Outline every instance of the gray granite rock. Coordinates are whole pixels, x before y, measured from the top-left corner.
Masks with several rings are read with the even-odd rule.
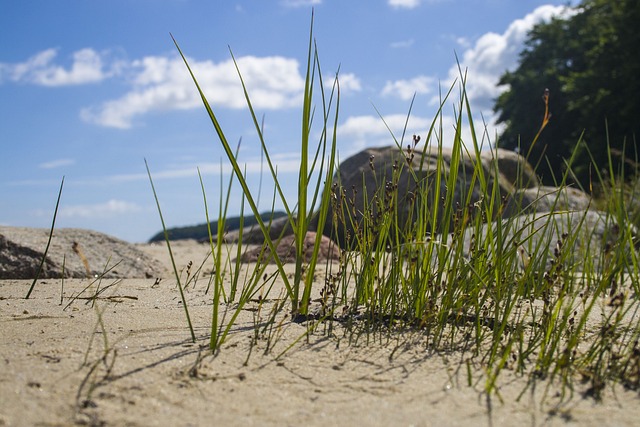
[[[590,196],[580,190],[573,187],[566,186],[562,187],[541,186],[539,187],[526,188],[516,190],[509,203],[519,203],[521,208],[522,213],[548,212],[565,210],[576,211],[584,211],[590,208],[591,202]]]
[[[160,277],[164,270],[160,262],[145,254],[132,244],[98,232],[80,229],[55,229],[40,278],[62,278],[64,262],[64,276],[77,278],[96,277],[103,274],[105,278],[143,278]],[[0,279],[34,279],[42,260],[49,235],[49,229],[0,226]]]
[[[496,257],[515,256],[522,267],[529,262],[544,262],[543,268],[549,268],[558,253],[566,265],[574,267],[578,271],[583,271],[587,268],[601,269],[607,255],[620,248],[626,253],[630,252],[629,239],[624,238],[625,233],[631,233],[631,241],[635,242],[637,231],[634,227],[625,228],[624,224],[619,224],[615,218],[603,212],[589,210],[585,211],[542,212],[526,214],[502,220],[502,242],[499,253],[491,254]],[[475,236],[476,230],[469,228],[463,232],[463,253],[465,257],[472,257],[472,241],[481,242],[485,240],[490,226],[495,237],[497,224],[493,222],[482,226],[479,235]],[[530,257],[537,253],[537,260]],[[496,247],[491,247],[491,251],[497,251]],[[442,236],[434,236],[436,240]],[[477,242],[476,247],[481,245]]]
[[[471,214],[482,211],[469,209],[481,201],[488,204],[485,195],[497,191],[497,197],[493,201],[493,217],[489,221],[518,216],[524,213],[541,212],[563,209],[586,210],[590,203],[589,196],[574,188],[559,188],[541,187],[533,168],[523,157],[511,151],[502,149],[482,151],[477,159],[474,152],[463,151],[457,161],[453,149],[446,147],[439,148],[434,146],[400,149],[396,146],[366,149],[343,161],[332,183],[334,204],[328,218],[338,218],[337,236],[333,236],[343,247],[347,247],[357,230],[361,230],[365,223],[375,223],[383,211],[392,209],[400,226],[420,215],[430,214],[439,203],[438,216],[435,229],[427,231],[436,232],[447,221],[453,221],[452,216],[444,218],[444,199],[451,194],[454,209],[468,209]],[[326,235],[332,235],[333,224],[328,222],[322,232]],[[453,185],[449,189],[448,178],[453,173],[457,174]],[[481,187],[478,171],[482,171],[486,188]]]

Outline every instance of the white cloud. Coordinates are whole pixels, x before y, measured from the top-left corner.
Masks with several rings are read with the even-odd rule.
[[[483,35],[477,40],[473,46],[465,51],[460,60],[462,70],[468,69],[468,78],[466,84],[466,91],[473,105],[480,111],[488,111],[492,109],[494,100],[506,88],[496,86],[500,77],[506,70],[512,70],[516,67],[519,55],[524,47],[524,42],[528,33],[536,24],[550,20],[553,16],[567,16],[572,12],[563,6],[544,5],[537,8],[523,18],[513,21],[504,33],[500,34],[491,32]],[[459,67],[455,64],[449,69],[448,80],[442,87],[448,88],[455,80],[460,78]],[[433,98],[434,103],[439,100]]]
[[[395,114],[384,117],[384,121],[378,116],[356,116],[350,117],[338,127],[338,141],[349,141],[347,150],[342,151],[340,156],[342,160],[366,147],[387,146],[395,144],[387,125],[399,143],[408,117],[404,114]],[[429,140],[427,142],[428,133],[434,119],[411,115],[409,118],[403,142],[404,146],[412,141],[412,136],[417,135],[421,137],[421,144],[427,143],[433,146],[440,144],[446,147],[452,146],[456,135],[457,122],[454,116],[442,113],[437,119]],[[464,119],[460,131],[462,142],[469,148],[473,146],[471,130]],[[481,122],[476,122],[475,127],[477,139],[482,148],[490,145],[484,133],[484,128]]]
[[[322,3],[322,0],[282,0],[281,2],[284,6],[289,7],[300,7],[318,5]]]
[[[55,159],[57,160],[53,160],[39,164],[38,167],[42,169],[52,169],[61,167],[68,166],[75,164],[75,160],[73,159]]]
[[[407,48],[412,46],[415,42],[416,41],[412,38],[406,40],[398,41],[390,43],[390,47],[393,48]]]
[[[401,8],[412,9],[418,7],[420,4],[420,0],[388,0],[389,7],[390,6],[394,8]]]
[[[132,83],[132,90],[120,98],[105,102],[101,106],[83,109],[80,116],[86,121],[105,126],[124,129],[131,128],[134,117],[151,112],[197,108],[201,106],[201,100],[182,59],[154,56],[133,62],[131,67],[135,74]],[[299,105],[304,87],[304,80],[299,71],[299,64],[297,60],[278,56],[264,57],[245,56],[237,59],[238,66],[248,90],[253,107],[260,109],[282,109]],[[220,62],[188,60],[190,65],[209,102],[214,108],[219,107],[238,109],[247,107],[240,80],[232,60]]]
[[[466,49],[470,48],[471,44],[471,43],[468,38],[464,37],[456,37],[455,40],[456,43],[462,47]]]
[[[48,49],[38,53],[24,62],[13,64],[4,63],[0,64],[0,82],[7,80],[19,83],[27,83],[51,87],[97,83],[118,73],[120,65],[115,61],[108,70],[104,65],[103,57],[105,53],[101,54],[92,49],[87,48],[75,52],[72,56],[72,63],[68,69],[53,63],[57,56],[57,49]]]
[[[175,179],[188,178],[198,178],[198,169],[202,176],[212,175],[213,176],[220,176],[222,166],[222,173],[228,175],[234,171],[228,161],[225,159],[222,163],[218,162],[194,163],[177,167],[173,167],[157,171],[151,170],[151,175],[153,180]],[[300,167],[300,157],[298,153],[287,153],[283,154],[272,154],[271,159],[279,174],[298,172]],[[270,174],[266,160],[262,161],[259,157],[245,160],[238,159],[240,168],[248,175],[262,172],[269,176]],[[110,181],[119,182],[144,181],[149,179],[148,174],[126,174],[116,175],[109,178]]]
[[[351,73],[347,73],[338,75],[340,94],[343,95],[350,92],[360,92],[362,89],[362,85],[360,80],[355,74]],[[330,73],[323,73],[323,80],[325,93],[334,89],[335,77],[335,73],[332,77]]]
[[[140,206],[134,203],[124,201],[115,199],[112,199],[103,203],[83,205],[85,204],[62,206],[59,210],[60,217],[73,218],[101,218],[138,212],[142,210]]]
[[[431,87],[434,83],[435,79],[425,76],[418,76],[408,80],[387,81],[381,93],[384,96],[394,96],[404,100],[409,100],[416,94],[425,94],[431,92]]]
[[[406,114],[395,114],[381,117],[370,115],[349,117],[345,122],[338,126],[337,132],[339,141],[349,141],[349,149],[347,155],[351,154],[362,149],[367,146],[393,145],[394,141],[391,135],[390,130],[398,141],[402,136],[403,130],[407,124],[406,133],[405,137],[410,139],[413,134],[425,134],[431,124],[431,120],[416,116],[410,116],[408,123]],[[343,158],[345,153],[341,153]]]
[[[344,94],[345,92],[354,91],[354,92],[361,91],[362,89],[361,83],[359,79],[355,74],[351,73],[341,74],[338,77],[341,93]],[[333,82],[330,83],[333,84]]]

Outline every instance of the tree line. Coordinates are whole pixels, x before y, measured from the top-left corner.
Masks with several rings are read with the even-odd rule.
[[[497,98],[494,107],[498,122],[505,126],[498,140],[498,147],[516,150],[529,155],[529,161],[536,166],[543,183],[553,185],[559,180],[566,169],[566,163],[577,148],[576,161],[572,166],[572,180],[588,191],[592,182],[597,182],[596,167],[605,172],[608,168],[608,153],[612,156],[615,171],[620,173],[622,166],[636,166],[639,154],[636,135],[640,126],[640,32],[637,28],[640,18],[640,3],[636,0],[585,0],[574,8],[568,18],[554,18],[533,28],[520,55],[517,69],[503,74],[498,85],[507,85],[508,89]],[[545,102],[548,103],[548,122],[539,133],[545,119]]]

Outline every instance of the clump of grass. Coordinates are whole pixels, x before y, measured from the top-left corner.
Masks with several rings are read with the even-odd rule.
[[[330,192],[328,187],[322,188],[323,182],[329,182],[333,176],[336,154],[336,137],[338,101],[339,95],[335,99],[335,110],[332,104],[334,100],[334,91],[338,91],[337,76],[332,91],[328,98],[325,95],[319,60],[311,29],[308,51],[302,114],[298,198],[295,208],[291,208],[279,184],[276,169],[270,157],[262,130],[254,110],[242,74],[231,52],[244,92],[246,101],[267,163],[279,197],[289,218],[295,236],[296,266],[292,284],[283,268],[283,263],[277,254],[267,226],[261,218],[257,205],[244,177],[238,160],[234,154],[218,120],[180,48],[176,45],[196,86],[223,148],[233,169],[233,173],[242,188],[246,200],[259,225],[287,291],[287,296],[291,303],[291,312],[294,317],[307,315],[312,285],[312,275],[304,275],[303,260],[304,239],[310,227],[313,215],[319,227],[324,226],[328,211]],[[312,123],[315,109],[313,104],[315,90],[319,89],[322,106],[322,136],[314,152],[310,146]],[[314,270],[322,236],[318,234],[314,244],[312,260],[307,268],[310,272]],[[333,116],[333,133],[331,142],[329,138]],[[311,200],[307,197],[312,192]]]
[[[434,352],[454,350],[467,352],[468,383],[474,382],[471,364],[484,366],[484,391],[498,394],[498,379],[505,368],[530,377],[530,383],[542,380],[561,383],[563,393],[573,394],[576,377],[588,383],[585,393],[598,399],[607,383],[614,380],[636,390],[640,385],[640,327],[637,296],[640,292],[640,278],[634,233],[626,215],[626,200],[622,196],[612,199],[608,211],[599,217],[612,232],[603,241],[595,241],[589,212],[556,211],[502,219],[507,208],[523,209],[522,200],[506,200],[497,183],[499,172],[497,160],[486,167],[479,154],[492,145],[485,132],[478,134],[465,88],[467,78],[461,71],[459,84],[451,86],[424,137],[416,136],[405,146],[404,136],[390,135],[399,152],[387,175],[371,157],[369,174],[373,175],[376,190],[370,193],[366,188],[345,188],[335,179],[339,88],[337,76],[331,94],[325,94],[317,51],[311,30],[302,113],[298,201],[292,205],[285,198],[239,68],[238,74],[261,147],[275,185],[275,195],[285,207],[295,238],[297,256],[293,281],[288,277],[275,249],[279,239],[270,238],[269,225],[263,222],[238,160],[184,55],[176,43],[197,88],[248,205],[257,220],[284,287],[292,321],[308,321],[310,334],[322,321],[331,332],[336,321],[348,328],[356,326],[367,337],[376,331],[389,336],[399,329],[421,330]],[[332,230],[331,235],[345,244],[342,258],[337,266],[329,261],[325,267],[327,280],[320,291],[319,315],[310,315],[311,297],[321,235],[317,234],[311,262],[305,264],[302,252],[305,233],[312,228]],[[211,350],[217,350],[227,335],[219,330],[217,307],[222,301],[234,302],[236,293],[224,293],[220,250],[226,205],[219,213],[216,247],[209,232],[215,262]],[[239,304],[226,325],[227,332],[245,303],[260,290],[259,308],[271,289],[260,282],[267,282],[258,262],[242,287]],[[456,86],[461,94],[455,105],[455,134],[452,141],[444,141],[443,110]],[[267,333],[271,349],[283,321],[275,322],[286,304],[277,302],[266,324],[256,326],[256,336]],[[321,103],[320,138],[314,150],[311,141],[314,103]],[[578,147],[557,184],[566,185]],[[444,142],[451,146],[451,159],[447,166],[442,156]],[[403,180],[410,180],[410,195],[398,192]],[[435,166],[424,162],[431,151],[438,154]],[[471,170],[464,170],[462,158],[472,158]],[[463,128],[469,128],[472,140],[463,140]],[[560,203],[562,193],[558,191],[555,205]],[[546,113],[541,132],[550,119]],[[548,97],[545,93],[545,111],[548,111]],[[238,263],[232,273],[238,279]],[[360,196],[364,206],[355,202]]]

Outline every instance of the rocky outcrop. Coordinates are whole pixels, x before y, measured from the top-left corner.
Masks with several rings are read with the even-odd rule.
[[[470,208],[476,204],[489,202],[484,195],[498,194],[494,199],[494,218],[485,218],[489,221],[516,216],[530,212],[544,212],[561,209],[587,209],[590,201],[588,196],[576,189],[565,187],[561,188],[541,187],[533,168],[523,157],[514,152],[502,149],[482,151],[477,159],[473,152],[463,151],[457,162],[451,148],[419,147],[402,150],[395,146],[366,149],[342,162],[333,181],[333,204],[328,217],[338,221],[337,232],[331,228],[336,226],[329,221],[322,232],[326,235],[331,235],[345,248],[356,233],[363,229],[363,224],[375,224],[386,211],[397,217],[397,224],[401,227],[409,221],[415,221],[419,215],[430,215],[434,208],[439,205],[439,216],[436,220],[434,228],[426,231],[438,233],[445,221],[452,221],[453,214],[448,218],[443,218],[445,197],[451,194],[455,210],[484,211]],[[455,172],[455,184],[448,189],[448,177]],[[482,173],[483,180],[479,177],[478,172]]]
[[[55,229],[42,271],[39,278],[57,278],[61,277],[74,278],[97,277],[101,275],[106,278],[149,278],[162,276],[164,269],[160,262],[150,257],[131,244],[99,232],[80,229]],[[0,279],[31,279],[35,278],[43,258],[50,230],[44,229],[1,226],[0,231]]]

